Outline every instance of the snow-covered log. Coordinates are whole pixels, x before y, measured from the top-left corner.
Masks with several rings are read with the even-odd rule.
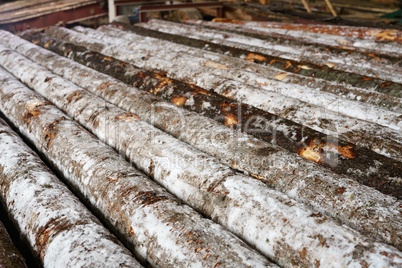
[[[20,253],[15,247],[12,242],[9,235],[1,221],[0,224],[0,267],[5,268],[25,268],[27,267],[24,259]],[[0,118],[0,131],[2,131],[2,124],[5,124],[4,123]],[[3,134],[0,134],[0,138],[1,136]],[[1,177],[1,172],[0,175]]]
[[[97,30],[107,31],[108,35],[117,36],[122,35],[115,29],[122,29],[139,35],[152,37],[191,47],[246,60],[259,65],[247,64],[247,70],[255,71],[257,69],[259,74],[269,77],[275,78],[279,71],[277,70],[282,70],[288,75],[283,78],[282,82],[290,83],[312,88],[317,90],[334,94],[349,99],[382,107],[394,111],[402,112],[402,100],[396,96],[402,96],[401,85],[378,79],[366,77],[352,73],[333,70],[329,70],[329,66],[320,66],[305,62],[299,62],[271,56],[259,53],[254,53],[248,50],[236,48],[181,36],[158,31],[158,27],[147,24],[139,24],[132,26],[124,24],[113,24],[113,29],[110,27],[101,27]]]
[[[252,250],[239,239],[218,225],[202,217],[189,207],[174,198],[162,188],[144,176],[110,148],[104,145],[53,106],[20,83],[1,71],[0,109],[38,148],[65,177],[73,187],[79,191],[102,216],[128,245],[130,249],[153,266],[160,267],[183,267],[193,265],[203,267],[225,266],[230,267],[274,267],[264,257]],[[113,248],[103,250],[103,257],[115,262],[109,265],[94,265],[98,267],[114,267],[120,263],[114,259]],[[133,114],[121,113],[118,121],[138,120]],[[62,198],[63,204],[71,209],[68,202]],[[54,249],[59,254],[64,251],[58,247]],[[33,200],[29,201],[36,205],[40,200]],[[71,97],[80,100],[77,94]],[[89,245],[98,245],[95,241]],[[136,267],[133,263],[127,267]],[[64,196],[59,193],[58,198]],[[120,262],[124,260],[122,255]],[[29,205],[24,208],[30,209]]]
[[[397,265],[402,262],[402,253],[396,249],[387,245],[371,241],[353,230],[342,226],[279,193],[269,189],[261,182],[236,173],[209,156],[199,152],[141,121],[137,115],[123,111],[111,105],[107,105],[91,94],[66,81],[9,50],[2,49],[0,62],[25,83],[33,87],[70,114],[102,139],[111,144],[121,153],[165,187],[197,209],[236,233],[267,256],[286,267],[305,265],[327,265],[336,262],[346,265],[357,265],[361,263],[376,266]],[[48,151],[56,141],[58,147],[62,143],[48,138]],[[22,107],[8,100],[9,107]],[[5,114],[24,114],[23,112],[9,111]],[[9,54],[13,59],[13,65],[6,59]],[[56,139],[65,132],[56,132]],[[34,133],[39,136],[44,127]],[[63,120],[52,129],[57,130]],[[108,188],[108,193],[115,195]],[[73,144],[67,144],[69,149]],[[15,69],[15,62],[19,64]]]
[[[382,79],[400,83],[402,82],[402,75],[400,63],[398,57],[393,57],[376,55],[371,53],[367,54],[336,49],[332,49],[324,46],[311,45],[307,45],[300,42],[280,40],[276,38],[262,37],[259,35],[248,34],[248,36],[229,32],[224,32],[211,29],[204,25],[186,25],[170,22],[152,20],[147,23],[157,25],[159,30],[203,40],[234,47],[251,50],[251,51],[284,58],[291,60],[311,62],[315,64],[326,65],[333,69],[357,73],[364,76],[377,77]]]
[[[389,111],[378,107],[349,100],[325,92],[321,92],[308,86],[303,86],[277,81],[288,75],[285,73],[268,71],[268,73],[264,72],[266,67],[248,63],[247,61],[237,59],[223,55],[219,55],[190,47],[176,44],[167,41],[154,38],[145,37],[120,31],[124,36],[116,37],[112,37],[100,31],[82,27],[75,27],[74,29],[79,32],[84,33],[87,37],[102,41],[106,46],[114,46],[118,45],[122,49],[138,55],[158,56],[170,61],[167,62],[172,70],[163,70],[169,73],[180,73],[175,70],[182,66],[184,62],[188,63],[191,62],[187,76],[191,70],[196,72],[191,74],[198,77],[198,73],[204,73],[211,72],[215,75],[220,76],[240,82],[247,86],[256,87],[271,92],[279,93],[288,98],[296,98],[312,105],[309,106],[310,110],[309,114],[313,114],[315,109],[324,108],[338,116],[349,116],[379,124],[397,130],[402,130],[402,114]],[[212,84],[198,85],[211,90],[220,84]],[[189,80],[186,76],[179,78]]]
[[[222,127],[202,116],[182,110],[176,106],[167,103],[158,98],[140,91],[107,76],[43,49],[10,34],[3,35],[4,31],[1,36],[2,42],[17,49],[21,53],[48,68],[52,71],[79,85],[126,110],[137,114],[144,120],[201,150],[217,157],[229,164],[233,167],[255,176],[269,185],[327,214],[356,229],[402,249],[400,237],[401,228],[398,222],[401,217],[401,211],[394,199],[384,196],[373,190],[330,173],[321,169],[305,163],[301,158],[281,152],[275,147],[268,144]],[[122,62],[106,60],[107,64],[101,64],[104,56],[65,44],[54,47],[53,40],[44,39],[38,43],[42,45],[46,44],[49,49],[60,48],[59,53],[68,55],[84,64],[100,70],[115,70],[110,75],[129,73],[127,82],[131,83],[130,78],[134,73],[135,68],[127,69],[128,65]],[[152,107],[164,107],[168,113],[152,113]],[[361,203],[372,204],[362,209]],[[277,160],[286,158],[286,162]],[[310,170],[315,170],[313,175]],[[379,216],[374,218],[369,215]],[[311,184],[312,179],[315,183]]]
[[[54,176],[40,159],[1,119],[0,121],[0,198],[7,207],[8,212],[20,231],[22,236],[27,240],[44,267],[141,267],[128,250],[122,246],[112,234],[104,227],[100,223],[55,175]],[[15,114],[23,120],[30,121],[39,116],[40,110],[35,107],[46,105],[46,101],[28,100],[24,104],[27,112],[23,114]],[[7,82],[1,75],[1,87],[7,87]],[[0,95],[1,102],[7,102],[7,97]]]
[[[107,68],[99,62],[106,62],[106,66],[115,59],[99,54],[97,59],[92,62],[91,67],[101,71],[109,69],[109,75],[123,74],[132,75],[139,77],[139,81],[130,80],[129,84],[135,83],[140,85],[145,81],[144,88],[148,87],[151,92],[164,96],[168,91],[173,93],[173,102],[182,106],[189,106],[193,109],[200,109],[202,113],[224,123],[229,126],[235,126],[240,122],[239,127],[256,136],[267,141],[275,143],[289,151],[297,153],[307,159],[328,167],[340,174],[346,174],[355,178],[360,182],[375,188],[385,193],[401,198],[402,194],[400,181],[399,179],[402,173],[402,168],[399,161],[384,156],[367,149],[341,140],[336,137],[330,136],[294,122],[280,118],[273,114],[243,104],[239,104],[228,99],[187,85],[186,89],[194,92],[189,94],[181,92],[176,98],[172,80],[160,74],[153,75],[152,79],[143,72],[139,73],[130,67],[126,70],[115,72],[116,68]],[[72,39],[76,38],[96,49],[105,51],[111,55],[115,53],[108,51],[109,47],[88,38],[82,38],[82,34],[76,33],[63,29],[57,30],[52,30],[61,35],[66,34]],[[88,65],[88,59],[93,59],[96,54],[86,55],[85,50],[80,53],[74,53],[74,47],[69,47],[62,45],[60,49],[65,51],[61,53],[73,54],[76,59],[80,57],[83,64]],[[116,47],[111,50],[120,53],[122,59],[128,55],[132,56],[135,52],[124,51]],[[390,135],[390,143],[398,147],[398,133]],[[364,130],[361,134],[354,138],[360,143],[368,133]],[[202,101],[197,104],[191,96],[195,92]],[[396,148],[387,151],[398,157],[400,151]],[[162,61],[149,60],[150,64],[162,65]],[[49,41],[43,45],[49,49],[54,41]],[[258,95],[252,99],[256,101],[261,101],[265,99]],[[126,64],[119,62],[115,65],[118,69],[120,65],[124,69]],[[354,133],[345,125],[344,132]],[[180,68],[174,73],[188,73]],[[373,141],[365,143],[371,149],[373,145]],[[165,70],[169,70],[168,63],[164,60]],[[253,171],[249,173],[259,176],[257,172]],[[213,80],[208,72],[209,80]],[[185,88],[179,87],[179,92]],[[375,139],[374,150],[377,143]],[[156,84],[156,90],[153,89]]]

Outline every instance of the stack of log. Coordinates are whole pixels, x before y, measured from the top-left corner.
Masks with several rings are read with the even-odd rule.
[[[155,20],[134,26],[115,24],[93,30],[80,27],[70,30],[54,26],[44,33],[26,32],[19,37],[4,31],[0,31],[0,114],[8,123],[0,121],[0,179],[2,190],[0,200],[36,258],[45,266],[124,266],[181,267],[195,265],[202,267],[326,267],[335,265],[372,267],[397,266],[402,264],[402,140],[401,73],[398,58],[402,51],[398,38],[400,33],[371,30],[372,36],[354,36],[365,29],[305,27],[303,35],[296,24],[200,22],[193,21],[183,24]],[[380,33],[394,37],[378,41],[375,37]]]

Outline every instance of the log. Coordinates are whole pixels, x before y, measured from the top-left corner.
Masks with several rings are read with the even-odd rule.
[[[149,24],[156,25],[161,30],[196,39],[212,42],[218,44],[223,44],[232,47],[250,50],[255,53],[261,53],[286,59],[313,63],[317,65],[326,65],[331,70],[345,71],[365,76],[377,78],[398,83],[402,83],[401,66],[398,57],[393,57],[367,54],[344,50],[334,49],[322,46],[304,44],[300,42],[290,41],[285,41],[272,37],[264,37],[252,33],[242,34],[234,33],[227,31],[223,33],[206,25],[207,21],[200,25],[188,25],[169,22],[165,23],[157,20],[150,20]]]
[[[17,48],[19,52],[79,85],[126,110],[137,114],[145,121],[201,150],[218,157],[233,167],[248,173],[263,181],[269,185],[327,214],[356,229],[393,245],[398,245],[400,240],[393,240],[400,235],[392,235],[394,229],[396,234],[400,233],[400,224],[395,224],[400,216],[398,206],[392,198],[382,197],[372,189],[368,189],[356,183],[352,184],[340,177],[335,176],[311,166],[306,166],[303,160],[292,155],[286,154],[275,155],[278,149],[263,142],[251,139],[239,132],[232,133],[229,128],[225,129],[215,124],[206,118],[180,109],[149,95],[140,92],[135,88],[129,88],[124,84],[83,66],[39,48],[32,44],[7,33],[6,38],[2,38],[2,42]],[[127,82],[135,72],[135,68],[117,60],[106,59],[107,64],[101,64],[105,56],[78,47],[65,44],[58,46],[45,37],[39,44],[47,44],[47,49],[58,50],[62,54],[68,52],[69,56],[77,60],[81,59],[83,64],[101,70],[114,70],[111,75],[128,73]],[[347,184],[347,192],[353,189],[353,193],[347,197],[359,196],[352,202],[341,193]],[[166,107],[167,114],[148,112],[153,107]],[[361,203],[378,205],[375,207],[369,206],[369,212],[361,207]],[[287,158],[286,165],[277,159]],[[219,134],[210,136],[208,129]],[[315,170],[315,178],[311,177],[311,170]],[[172,88],[170,83],[165,83],[161,88],[168,86]],[[378,219],[374,218],[368,215],[378,215]],[[348,199],[348,207],[344,201]],[[142,71],[142,77],[147,74]],[[310,184],[313,179],[316,184]],[[178,81],[168,80],[174,83]],[[294,177],[287,174],[294,174]]]
[[[6,206],[11,217],[17,224],[22,236],[28,241],[36,256],[41,262],[44,267],[117,267],[141,267],[128,250],[121,245],[117,240],[85,207],[49,170],[36,154],[0,119],[0,185],[2,203]],[[32,101],[26,103],[27,109],[33,107],[31,116],[37,116],[35,106],[45,104],[45,102],[36,102]],[[2,80],[2,87],[8,82]],[[26,116],[25,120],[30,120]]]
[[[325,109],[335,112],[338,117],[342,118],[342,115],[351,115],[352,117],[382,125],[399,131],[402,127],[402,114],[388,111],[378,107],[358,103],[354,101],[350,101],[334,95],[320,92],[310,87],[289,84],[278,80],[282,80],[287,77],[287,73],[270,72],[272,71],[264,72],[264,67],[254,68],[257,66],[244,61],[225,56],[218,56],[185,46],[152,38],[144,38],[138,35],[128,34],[118,30],[109,30],[108,32],[116,32],[113,37],[96,30],[80,27],[74,27],[76,31],[83,33],[88,37],[100,40],[107,46],[114,46],[118,44],[122,49],[130,51],[136,51],[137,55],[159,56],[162,52],[166,58],[171,59],[170,64],[171,70],[184,61],[191,62],[195,68],[189,68],[189,72],[193,70],[197,72],[194,76],[210,70],[216,75],[237,81],[243,83],[248,86],[255,87],[257,83],[259,88],[272,92],[276,92],[291,98],[295,98],[320,107],[310,106],[313,112],[308,112],[309,116],[316,113],[314,109]],[[210,83],[207,81],[203,84],[206,89],[211,89],[218,87],[217,83]],[[125,35],[125,38],[115,36],[120,34]],[[283,110],[282,105],[276,109]],[[273,78],[266,78],[267,74]],[[188,79],[186,76],[181,79]],[[341,116],[337,115],[342,112]],[[101,27],[101,31],[105,28]]]
[[[224,266],[233,267],[276,267],[237,238],[217,224],[202,217],[189,207],[173,197],[161,187],[151,181],[119,156],[113,149],[105,145],[91,135],[80,126],[14,78],[1,71],[0,109],[41,152],[58,171],[62,173],[72,187],[78,191],[119,235],[119,236],[138,257],[156,267],[179,267],[195,265],[202,267]],[[115,267],[117,261],[109,249],[104,249],[105,255],[99,259],[107,258],[115,262],[105,267]],[[133,114],[120,113],[121,118],[116,120],[136,120]],[[60,259],[60,248],[55,248]],[[105,265],[95,265],[95,267],[102,267]],[[51,267],[67,267],[65,265]],[[192,193],[191,188],[186,193]],[[136,267],[132,264],[126,267]],[[89,245],[98,245],[94,242]],[[29,205],[24,208],[30,209]]]
[[[298,31],[284,28],[271,28],[245,25],[234,23],[236,24],[232,24],[215,22],[207,25],[212,26],[217,29],[226,30],[233,30],[239,33],[249,32],[263,36],[268,36],[298,41],[315,44],[328,46],[336,49],[337,48],[362,52],[368,54],[373,53],[379,55],[398,57],[402,56],[402,46],[396,42],[390,43],[380,43],[373,40],[357,39],[358,38],[344,37],[329,33],[323,33],[319,34],[306,31]]]
[[[199,168],[204,168],[193,173],[189,174],[192,171],[189,168],[185,174],[185,178],[187,185],[184,189],[180,186],[179,181],[181,181],[182,174],[180,172],[177,168],[184,169],[182,168],[187,168],[190,164],[186,163],[186,159],[190,159],[194,160],[196,158],[186,156],[188,157],[184,159],[176,160],[179,166],[175,165],[174,175],[173,173],[174,179],[169,182],[159,181],[161,183],[166,187],[170,187],[169,189],[172,191],[180,192],[180,191],[184,192],[186,202],[192,202],[196,203],[198,199],[197,208],[202,211],[208,210],[207,207],[211,206],[211,202],[217,210],[216,206],[221,205],[221,211],[212,213],[212,217],[219,221],[223,218],[224,220],[227,215],[231,215],[226,210],[232,211],[233,207],[230,203],[235,202],[234,208],[241,210],[230,217],[236,218],[235,214],[236,215],[242,215],[241,226],[235,227],[231,227],[235,230],[239,230],[236,228],[243,228],[247,226],[248,233],[251,230],[258,230],[253,227],[257,221],[251,216],[250,222],[244,222],[244,218],[249,218],[245,215],[250,215],[247,213],[248,209],[244,211],[244,207],[242,205],[243,201],[247,200],[252,203],[244,206],[251,209],[251,206],[253,211],[251,215],[267,215],[272,215],[273,212],[265,211],[263,210],[270,209],[274,209],[278,208],[278,205],[274,205],[260,201],[269,197],[269,201],[276,203],[275,199],[279,199],[278,194],[267,189],[262,187],[254,180],[249,180],[239,175],[232,175],[228,174],[228,171],[224,171],[224,167],[219,165],[218,163],[208,163],[209,170],[205,170],[205,166]],[[164,173],[169,176],[165,171],[169,170],[169,168],[163,168],[165,167],[157,162],[161,161],[157,159],[160,157],[163,158],[164,156],[164,150],[162,145],[159,149],[154,151],[158,156],[158,158],[151,159],[154,160],[149,168],[152,171],[147,173],[153,173],[154,178],[158,179],[159,175]],[[203,189],[210,189],[213,193],[222,195],[228,195],[227,198],[217,197],[212,194],[208,196],[203,195],[202,193],[198,194],[197,198],[192,197],[190,191],[188,190],[196,188],[195,184],[200,186],[201,183]],[[201,174],[205,175],[209,172],[213,172],[215,174],[220,174],[224,176],[224,181],[219,180],[209,183],[205,181],[205,177],[202,181],[193,174]],[[146,142],[142,142],[146,148],[147,155],[150,155],[154,154],[149,150],[154,150],[155,144],[149,146]],[[137,136],[131,131],[131,132],[125,128],[119,127],[119,133],[127,133],[133,137]],[[172,147],[168,149],[173,150],[170,155],[181,156],[177,152],[178,145],[172,144]],[[71,85],[66,86],[66,88],[57,87],[56,91],[65,96],[65,89],[71,89]],[[245,190],[241,191],[241,195],[238,197],[233,197],[232,194],[234,194],[246,186]],[[192,177],[197,178],[196,182],[192,182],[192,186],[188,184]],[[271,224],[267,222],[263,228],[272,227],[272,222]],[[31,70],[33,66],[28,66],[26,61],[24,62],[24,66]],[[55,81],[54,76],[51,81],[55,82],[54,86],[59,83],[60,86],[60,81]],[[163,141],[165,145],[170,143],[167,137]],[[191,161],[193,164],[193,169],[196,168],[197,161]],[[278,221],[278,215],[274,212],[275,216],[272,220]],[[263,236],[261,241],[264,245],[267,242]],[[286,222],[293,222],[293,219],[288,219],[289,216],[287,216]],[[120,136],[120,140],[122,144],[127,143]],[[137,154],[143,152],[144,150],[136,149]],[[300,213],[296,213],[298,214],[297,221],[300,221]],[[261,234],[265,232],[265,234],[271,233],[266,229]],[[37,74],[41,75],[37,69],[33,71]],[[31,77],[26,77],[27,81],[32,81]],[[218,183],[224,184],[224,188],[220,190],[221,185]],[[229,221],[237,221],[236,219],[230,218]],[[293,203],[291,207],[295,207],[297,203]],[[236,188],[238,184],[242,187],[238,189]],[[283,260],[278,259],[278,262],[283,263]],[[262,245],[257,245],[257,249],[264,250],[258,247]],[[295,257],[288,256],[287,260]],[[166,166],[167,160],[165,160],[163,164]],[[278,256],[274,255],[275,260],[277,260]],[[278,233],[279,229],[272,232]],[[108,111],[110,111],[112,107],[108,107]],[[219,198],[220,202],[216,202],[217,198]],[[253,201],[257,197],[258,202]],[[289,234],[290,229],[285,232]],[[108,124],[112,124],[114,123],[109,121]],[[264,188],[265,192],[260,193]],[[328,229],[333,230],[334,226]],[[137,166],[140,162],[135,162]],[[212,180],[212,176],[207,179]],[[283,222],[278,225],[283,226]],[[92,103],[95,99],[92,97]],[[210,213],[204,213],[211,216]],[[45,95],[49,97],[49,93]],[[134,157],[130,157],[131,161]],[[259,198],[264,195],[264,198]],[[144,169],[148,168],[146,165]],[[249,189],[247,185],[251,186]],[[259,205],[252,205],[253,203]],[[261,213],[257,211],[262,210]],[[143,127],[143,133],[145,132]],[[285,198],[282,195],[281,198]],[[296,254],[297,257],[300,254]],[[83,101],[81,97],[81,102]],[[26,70],[21,71],[25,72]],[[104,124],[99,124],[103,125],[104,128]],[[235,185],[232,185],[233,182]],[[300,241],[300,238],[297,239]],[[234,189],[231,187],[235,187]],[[311,222],[308,224],[312,224]],[[148,164],[149,162],[145,163]],[[280,207],[284,208],[283,206]]]
[[[254,63],[263,65],[277,71],[279,69],[286,71],[289,74],[285,81],[301,85],[309,85],[313,87],[318,88],[322,91],[344,96],[353,99],[360,99],[363,101],[393,110],[397,107],[400,111],[400,101],[397,97],[402,97],[400,89],[401,85],[396,83],[379,79],[332,69],[325,65],[322,66],[305,62],[295,61],[260,53],[254,53],[249,50],[236,48],[224,45],[177,35],[168,33],[173,30],[162,29],[156,25],[148,24],[138,24],[135,26],[131,26],[120,24],[112,24],[116,28],[123,29],[140,35],[163,39],[172,42],[238,58],[244,58],[244,55],[249,55],[247,60]],[[351,91],[354,95],[348,95]],[[365,89],[370,89],[369,93]],[[337,82],[335,86],[333,82]]]
[[[281,23],[269,21],[241,21],[237,20],[228,22],[251,27],[269,28],[284,29],[296,31],[302,31],[321,34],[328,34],[341,36],[345,37],[356,38],[366,40],[370,40],[375,41],[380,44],[383,43],[389,43],[391,42],[402,43],[402,31],[394,29],[386,29],[367,27],[338,26],[336,25],[312,24]],[[224,22],[223,20],[218,22]]]
[[[236,116],[238,112],[242,112],[245,105],[236,103],[230,106],[231,100],[224,99],[225,105],[217,109],[208,109],[211,117],[224,123],[229,126],[235,126],[239,121],[246,125],[243,130],[247,130],[252,134],[266,141],[273,142],[290,151],[297,153],[305,158],[330,168],[340,174],[346,174],[352,176],[362,183],[376,188],[384,193],[400,198],[402,192],[400,189],[401,185],[399,180],[401,172],[400,162],[378,154],[364,148],[342,141],[337,138],[313,130],[300,124],[285,120],[269,113],[262,114],[262,119],[263,123],[255,122],[262,110],[258,110],[256,115],[245,113],[238,117]],[[85,42],[94,49],[101,50],[109,55],[118,55],[122,59],[135,54],[128,51],[120,50],[115,46],[112,47],[84,38]],[[174,75],[182,71],[180,66],[180,70],[172,69],[170,64],[164,60],[150,58],[149,63],[155,67],[163,68],[164,71],[168,71],[170,75]],[[82,34],[77,33],[64,29],[58,29],[54,28],[55,35],[66,35],[72,39],[76,38],[75,42],[81,39]],[[170,85],[170,80],[163,80],[151,82],[163,86],[166,82]],[[189,66],[183,74],[190,80],[189,71]],[[211,73],[206,73],[209,80],[213,80]],[[338,153],[334,154],[333,148],[337,148]],[[217,117],[217,113],[222,113],[224,116]],[[199,80],[201,76],[193,76]],[[215,94],[211,97],[220,97]],[[321,154],[321,150],[327,150]],[[262,131],[258,129],[260,125]],[[197,94],[200,95],[209,95],[207,94]],[[379,162],[383,164],[378,165]]]
[[[5,268],[26,268],[27,266],[24,259],[20,253],[15,247],[12,242],[3,224],[0,221],[0,267]],[[4,123],[0,118],[0,132],[2,129],[2,124],[5,124]]]
[[[114,146],[121,153],[165,187],[202,212],[236,233],[267,256],[286,267],[305,265],[329,264],[340,260],[347,265],[363,262],[371,264],[375,260],[376,265],[393,265],[402,262],[402,254],[395,248],[368,240],[351,229],[342,227],[319,213],[315,212],[279,193],[269,189],[262,183],[232,171],[206,155],[193,150],[185,144],[175,142],[173,138],[139,121],[136,115],[121,111],[110,105],[100,107],[96,97],[68,82],[26,60],[9,50],[2,50],[1,56],[11,55],[9,59],[2,58],[1,63],[26,83],[44,94],[48,99],[56,102],[89,129],[110,143],[119,144]],[[19,68],[14,68],[15,64],[9,64],[11,59],[19,64]],[[120,137],[115,136],[114,130],[118,130]],[[88,120],[80,120],[85,117],[91,118]]]

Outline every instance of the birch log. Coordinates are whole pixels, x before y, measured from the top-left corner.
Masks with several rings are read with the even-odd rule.
[[[237,267],[275,267],[264,258],[217,224],[203,218],[188,206],[184,205],[132,167],[110,148],[105,146],[58,110],[17,81],[1,71],[0,109],[10,120],[17,125],[22,133],[28,137],[58,170],[62,172],[72,186],[77,189],[119,234],[121,238],[125,240],[132,251],[155,267],[183,267],[187,266],[210,267],[218,266]],[[133,114],[122,113],[120,120],[136,120]],[[114,263],[106,266],[114,267],[118,261]],[[114,254],[106,254],[103,258],[107,257]],[[74,96],[79,102],[79,96]],[[103,264],[96,267],[105,267]]]
[[[247,33],[251,33],[263,36],[268,36],[297,41],[300,41],[304,43],[310,43],[348,50],[354,50],[368,54],[373,53],[386,56],[398,57],[402,56],[402,45],[395,43],[382,43],[371,40],[360,39],[348,37],[348,38],[333,34],[330,30],[326,33],[313,33],[308,31],[304,31],[289,29],[286,28],[287,24],[283,24],[283,27],[272,28],[262,27],[257,24],[241,24],[235,23],[205,22],[205,24],[216,29],[225,30],[232,30],[240,34]],[[199,24],[199,21],[185,21],[189,23]]]
[[[285,267],[328,265],[338,261],[346,265],[356,265],[360,263],[377,266],[402,264],[402,253],[396,249],[387,245],[371,241],[351,229],[342,227],[319,213],[315,212],[279,193],[269,189],[263,183],[234,172],[211,157],[197,151],[139,120],[137,115],[125,112],[111,105],[106,105],[96,97],[27,60],[9,50],[2,50],[1,55],[12,55],[14,63],[12,67],[4,58],[0,62],[21,80],[40,92],[79,121],[85,126],[120,152],[165,187],[191,205],[237,234],[268,257]],[[11,107],[18,107],[18,105],[7,100]],[[18,61],[18,68],[12,69]],[[6,114],[24,114],[19,112]],[[50,143],[48,150],[54,146]],[[43,132],[41,127],[39,133]]]
[[[1,222],[0,223],[0,267],[5,268],[25,268],[27,267],[24,259],[20,253],[15,247],[12,242],[7,232],[7,231]],[[0,131],[2,131],[2,126],[3,122],[0,118]]]
[[[109,231],[102,226],[99,222],[41,161],[39,157],[28,147],[20,139],[4,122],[0,119],[0,178],[1,200],[6,207],[12,219],[17,223],[23,237],[27,239],[36,256],[45,267],[141,267],[127,249],[123,247]],[[30,120],[38,115],[39,110],[34,109],[36,105],[45,105],[45,102],[36,102],[32,100],[25,104],[28,110],[31,109],[31,114],[26,116],[24,120]],[[2,86],[7,86],[7,81],[1,80]],[[3,94],[0,100],[5,101]]]
[[[285,154],[273,146],[222,127],[202,116],[182,110],[155,97],[139,91],[98,72],[47,51],[21,39],[8,34],[3,43],[8,39],[8,45],[16,47],[19,52],[64,77],[126,110],[137,114],[144,120],[201,150],[217,157],[234,167],[255,176],[269,185],[317,209],[326,213],[356,229],[402,249],[400,231],[401,214],[398,204],[394,199],[381,195],[371,189],[349,181],[318,168],[305,164],[303,160],[292,155]],[[133,74],[134,70],[121,69],[117,66],[127,68],[126,64],[118,61],[108,61],[107,65],[100,64],[103,58],[98,58],[96,53],[81,53],[77,50],[68,54],[74,58],[98,59],[98,65],[93,65],[86,61],[82,63],[103,70],[113,70],[117,73],[128,73]],[[152,107],[165,107],[166,113],[154,113]],[[362,204],[372,204],[362,209]],[[47,48],[53,49],[49,42]],[[313,177],[310,170],[315,170]],[[374,218],[368,215],[375,215],[379,216]],[[71,45],[64,48],[70,50]],[[211,131],[216,134],[211,136]],[[285,163],[280,159],[286,159]],[[314,184],[309,183],[313,180]]]
[[[235,48],[210,42],[194,39],[165,32],[159,31],[157,26],[153,26],[149,24],[140,24],[137,26],[129,26],[125,24],[112,24],[113,29],[120,29],[140,35],[163,39],[175,43],[237,58],[244,59],[249,62],[256,63],[251,70],[258,68],[258,72],[261,73],[261,69],[266,71],[263,76],[269,77],[273,77],[279,73],[278,69],[286,72],[287,76],[281,81],[298,85],[311,87],[321,91],[330,93],[353,100],[357,100],[361,102],[376,105],[394,111],[402,111],[401,105],[402,101],[397,96],[402,97],[401,86],[402,85],[370,77],[366,77],[352,73],[342,72],[344,71],[329,70],[329,66],[320,66],[305,62],[299,62],[292,60],[288,60],[259,53],[253,53],[248,50]],[[119,33],[114,31],[110,27],[101,27],[97,30],[107,31],[108,35],[118,35]],[[261,64],[266,68],[260,68]]]
[[[330,168],[340,174],[346,174],[352,176],[362,183],[376,188],[384,193],[400,198],[402,194],[401,188],[402,186],[399,179],[402,173],[400,162],[373,152],[369,150],[313,130],[303,125],[292,122],[243,104],[234,103],[229,99],[222,98],[216,94],[211,94],[204,90],[195,89],[199,98],[206,98],[211,95],[208,101],[200,102],[196,106],[194,100],[187,103],[194,109],[208,110],[204,114],[224,123],[229,126],[235,126],[240,122],[241,127],[259,138],[276,143],[280,146],[305,158]],[[155,79],[144,79],[150,90],[162,95],[175,89],[171,87],[172,80],[158,74]],[[80,39],[72,31],[62,30],[54,30],[58,35],[66,34],[70,37]],[[100,49],[103,45],[94,41],[86,39],[94,49]],[[221,106],[213,107],[209,101],[215,99],[219,100]],[[190,94],[183,97],[179,95],[173,100],[185,100],[191,98]],[[166,62],[163,70],[180,72],[182,70],[171,69]],[[164,63],[150,59],[150,63],[160,67]],[[121,58],[125,57],[130,52],[120,50]],[[139,74],[141,84],[145,74]],[[67,48],[66,53],[72,53],[73,49]],[[99,61],[95,61],[90,67],[95,67]],[[111,57],[106,57],[107,62],[113,61]],[[224,115],[216,118],[216,113]],[[261,98],[252,98],[261,101],[265,100]],[[184,105],[188,101],[183,101],[180,105]],[[49,47],[52,42],[44,44]],[[106,69],[100,66],[99,70]],[[204,102],[208,105],[199,105]],[[85,59],[91,58],[85,55]],[[365,137],[364,134],[357,137]],[[105,45],[104,51],[108,50]],[[212,76],[208,73],[210,80]],[[101,60],[105,61],[102,55]],[[113,69],[112,73],[117,74]],[[337,153],[334,155],[334,148]],[[156,90],[153,89],[156,84]],[[255,112],[247,112],[252,110]],[[259,174],[254,172],[250,173]]]
[[[283,29],[297,31],[302,31],[321,34],[328,34],[361,39],[366,40],[370,40],[378,42],[388,43],[393,42],[402,43],[402,31],[395,29],[387,29],[367,27],[358,27],[339,25],[311,24],[307,24],[285,23],[269,21],[262,22],[260,21],[239,21],[237,20],[232,22],[234,23],[250,27],[268,28],[279,29]]]
[[[193,76],[201,75],[208,71],[216,75],[231,79],[243,83],[248,86],[255,86],[267,91],[279,93],[289,98],[296,98],[308,103],[311,110],[317,109],[317,106],[333,112],[337,115],[349,116],[379,124],[394,129],[398,131],[402,129],[402,114],[388,111],[378,107],[348,100],[328,93],[318,91],[313,88],[309,87],[286,83],[279,81],[288,75],[286,73],[270,72],[264,72],[265,67],[259,66],[255,69],[255,65],[239,59],[235,59],[231,57],[218,55],[189,47],[153,38],[145,38],[139,35],[120,33],[126,36],[115,37],[112,37],[98,30],[80,27],[75,27],[74,30],[85,34],[85,36],[99,40],[107,46],[118,46],[125,50],[130,51],[131,55],[133,50],[138,55],[159,56],[163,53],[165,59],[174,64],[171,68],[173,69],[186,62],[191,62],[188,73],[192,70],[194,71]],[[204,84],[198,85],[211,90],[219,85],[213,84]],[[180,79],[187,79],[188,74]],[[172,72],[166,70],[167,74]],[[111,32],[118,32],[118,30]]]
[[[402,82],[401,68],[398,62],[398,58],[381,58],[379,63],[377,55],[366,55],[359,53],[345,51],[341,51],[324,47],[316,47],[312,45],[305,45],[300,43],[279,41],[274,38],[262,38],[261,36],[249,34],[249,36],[209,29],[207,25],[188,25],[162,21],[154,20],[147,23],[157,25],[159,30],[219,44],[224,44],[228,46],[250,50],[253,52],[265,54],[284,58],[288,60],[294,60],[313,63],[319,65],[326,65],[332,69],[354,73],[362,75],[381,79],[398,83]]]

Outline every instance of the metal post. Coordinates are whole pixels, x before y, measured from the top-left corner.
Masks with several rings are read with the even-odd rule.
[[[109,20],[110,24],[115,18],[117,13],[116,10],[115,1],[113,0],[108,0]]]

